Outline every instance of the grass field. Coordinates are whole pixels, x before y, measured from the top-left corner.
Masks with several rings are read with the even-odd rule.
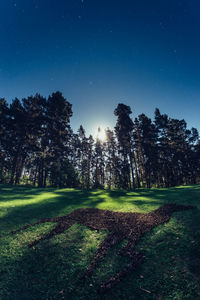
[[[35,222],[42,218],[65,215],[78,208],[90,207],[129,212],[150,212],[165,203],[176,203],[188,205],[195,205],[200,209],[200,186],[183,186],[167,189],[141,189],[134,191],[104,191],[100,190],[88,191],[73,189],[41,189],[21,187],[0,186],[0,299],[4,300],[11,299],[33,299],[37,300],[44,299],[100,299],[96,289],[102,282],[114,275],[116,271],[121,269],[128,259],[116,255],[120,245],[110,251],[93,276],[85,281],[81,280],[80,276],[89,264],[99,244],[106,236],[107,232],[92,231],[79,224],[75,224],[65,232],[49,240],[45,240],[33,248],[28,248],[28,244],[50,230],[55,224],[47,223],[38,225],[13,235],[9,232],[29,223]],[[143,252],[146,258],[143,264],[133,271],[108,293],[102,299],[156,299],[160,300],[177,299],[200,299],[200,210],[195,209],[175,213],[168,223],[160,225],[143,237],[137,246],[137,250]]]

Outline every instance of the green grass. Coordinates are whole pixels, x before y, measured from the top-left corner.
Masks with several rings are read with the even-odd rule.
[[[100,299],[95,289],[103,282],[108,279],[124,266],[128,259],[117,255],[118,246],[109,252],[92,277],[84,282],[79,278],[89,264],[99,244],[105,237],[107,233],[103,232],[92,231],[79,224],[75,224],[64,233],[57,236],[50,240],[45,240],[33,248],[27,248],[29,243],[50,230],[55,225],[51,223],[41,224],[14,235],[10,235],[10,232],[28,223],[32,223],[44,217],[51,217],[65,215],[78,208],[93,207],[118,211],[143,212],[147,213],[157,208],[162,204],[175,202],[180,204],[195,205],[200,209],[200,186],[183,186],[167,189],[141,189],[134,191],[85,191],[74,189],[41,189],[21,187],[0,186],[0,299],[4,300],[11,299],[74,299]],[[200,210],[191,210],[175,213],[168,223],[159,226],[142,238],[137,247],[137,251],[142,251],[146,257],[144,263],[132,272],[107,294],[102,299],[141,299],[145,300],[152,299],[164,300],[173,299],[200,299]]]

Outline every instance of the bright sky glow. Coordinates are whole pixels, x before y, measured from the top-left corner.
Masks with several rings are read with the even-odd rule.
[[[106,140],[105,127],[103,126],[99,127],[96,129],[95,135],[94,135],[96,139],[98,139],[102,142],[104,142]]]
[[[38,93],[46,97],[59,89],[72,105],[73,113],[71,124],[75,133],[82,124],[87,135],[91,134],[95,137],[94,131],[103,123],[113,129],[116,123],[116,118],[113,113],[119,102],[130,106],[133,112],[132,119],[143,112],[152,119],[156,107],[173,118],[186,119],[189,129],[193,126],[199,129],[200,93],[200,61],[199,57],[200,49],[200,20],[199,16],[200,6],[200,1],[195,0],[163,1],[157,0],[153,1],[143,0],[134,1],[130,0],[103,0],[99,1],[89,0],[28,0],[8,0],[0,2],[0,97],[5,97],[10,103],[16,96],[20,99]]]

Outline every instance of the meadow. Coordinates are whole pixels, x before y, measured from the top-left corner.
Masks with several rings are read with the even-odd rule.
[[[98,246],[107,235],[107,231],[93,231],[77,223],[61,234],[57,235],[51,239],[43,241],[34,247],[29,248],[28,244],[53,229],[54,223],[40,224],[15,234],[10,233],[26,224],[36,222],[42,218],[66,215],[75,209],[89,207],[117,211],[147,213],[166,203],[175,203],[187,205],[195,205],[198,209],[191,210],[174,213],[169,222],[158,226],[142,238],[137,246],[137,250],[142,252],[145,257],[145,261],[134,270],[116,286],[104,295],[103,299],[155,299],[159,300],[178,299],[200,299],[200,214],[200,185],[182,186],[165,189],[137,189],[133,191],[120,190],[93,190],[89,191],[74,189],[59,189],[49,188],[43,189],[18,186],[6,186],[0,185],[0,299],[4,300],[11,299],[50,299],[98,299],[102,298],[96,290],[102,282],[108,279],[124,266],[128,259],[117,255],[120,245],[113,248],[108,254],[91,277],[84,281],[80,277],[90,263]]]

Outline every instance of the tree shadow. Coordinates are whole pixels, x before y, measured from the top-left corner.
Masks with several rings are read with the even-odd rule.
[[[74,299],[91,299],[98,299],[95,289],[99,279],[95,277],[84,284],[78,279],[78,274],[85,269],[85,264],[80,264],[85,256],[74,257],[71,252],[76,244],[78,248],[84,248],[85,246],[83,239],[78,241],[80,237],[87,229],[85,227],[77,229],[77,235],[71,236],[70,232],[66,231],[67,237],[69,243],[64,245],[66,249],[62,248],[62,243],[56,245],[54,240],[46,242],[42,242],[40,246],[33,249],[28,249],[24,250],[21,256],[11,262],[8,270],[1,270],[1,274],[8,271],[8,286],[13,295],[12,299],[29,299],[45,299],[55,297],[59,300],[63,298],[68,299],[74,295]],[[123,203],[127,202],[132,211],[143,209],[149,212],[165,203],[173,203],[198,205],[199,193],[199,186],[192,187],[180,187],[168,189],[150,189],[152,190],[143,189],[132,191],[111,191],[93,190],[89,191],[75,190],[39,189],[17,188],[17,198],[25,196],[27,200],[40,195],[46,191],[54,194],[56,198],[45,199],[40,202],[28,204],[21,207],[13,207],[9,209],[6,215],[1,218],[2,235],[9,234],[11,230],[14,230],[28,223],[35,222],[42,218],[65,215],[77,208],[88,207],[97,207],[102,203],[108,201],[107,197],[112,199],[112,203],[120,204],[123,208]],[[162,266],[162,256],[165,258],[171,253],[166,241],[171,239],[175,240],[177,238],[172,236],[169,239],[169,233],[163,231],[162,238],[151,242],[151,237],[154,233],[145,236],[144,243],[152,243],[152,249],[146,251],[148,258],[143,266],[124,280],[107,296],[103,299],[129,299],[130,295],[135,294],[134,299],[156,299],[155,295],[162,294],[162,289],[153,285],[151,288],[152,293],[150,297],[143,291],[138,288],[144,284],[143,280],[139,278],[140,272],[144,272],[145,276],[153,278],[151,281],[146,280],[144,286],[148,289],[153,282],[156,282],[162,274],[156,275],[152,262],[157,260],[158,265]],[[177,213],[175,217],[184,229],[178,245],[173,250],[176,254],[176,258],[175,263],[178,264],[180,269],[184,267],[187,272],[191,273],[195,280],[199,280],[199,271],[197,267],[200,261],[200,229],[199,225],[200,213],[198,210],[185,213]],[[7,186],[3,191],[3,197],[8,191],[15,200],[16,191],[16,187],[10,189],[6,192]],[[60,254],[66,261],[71,255],[73,259],[63,263],[59,258]],[[110,260],[109,255],[105,262],[104,267],[109,268]],[[101,277],[101,281],[106,279],[102,268],[100,268]],[[168,272],[167,266],[164,266],[163,272]],[[65,276],[66,283],[63,287],[63,276]],[[163,251],[161,257],[159,257],[159,251]],[[165,287],[165,280],[163,277],[163,284]],[[43,287],[39,283],[43,282]],[[13,244],[15,238],[13,235]],[[155,246],[157,250],[154,253]],[[112,258],[113,252],[110,255]],[[124,209],[126,212],[126,205]]]
[[[178,187],[167,189],[137,189],[133,191],[127,191],[123,190],[119,191],[111,190],[90,190],[60,189],[60,190],[52,188],[44,189],[21,187],[15,187],[1,186],[0,203],[2,201],[9,201],[14,204],[16,199],[32,200],[30,204],[26,203],[23,207],[18,206],[6,208],[6,213],[0,220],[5,224],[4,229],[11,230],[26,223],[30,223],[42,218],[59,216],[62,214],[67,214],[77,208],[85,207],[98,208],[101,203],[106,210],[107,202],[111,201],[111,205],[108,205],[108,209],[116,204],[116,210],[126,211],[127,205],[129,211],[141,210],[150,211],[165,203],[173,203],[198,205],[199,193],[199,186],[183,187]],[[43,193],[47,194],[43,199],[34,203],[32,202],[35,197],[40,197]],[[48,193],[51,193],[51,198],[48,199]],[[6,199],[6,195],[9,197]]]
[[[10,299],[12,294],[13,299],[60,299],[101,299],[101,297],[97,294],[96,289],[100,281],[105,280],[113,274],[110,268],[115,269],[123,266],[124,262],[116,260],[117,246],[109,253],[102,265],[97,269],[97,273],[91,279],[84,282],[81,280],[79,275],[83,272],[93,254],[87,256],[86,252],[81,254],[80,249],[87,249],[87,241],[88,237],[84,234],[89,229],[83,226],[73,225],[76,227],[69,230],[54,239],[43,242],[33,249],[25,248],[22,256],[11,263],[10,267],[11,271],[7,285],[7,297],[5,294],[3,299]],[[166,298],[169,293],[169,285],[173,291],[173,282],[171,266],[173,265],[173,269],[177,268],[179,272],[184,271],[186,267],[188,273],[193,271],[194,281],[198,279],[199,274],[195,273],[197,270],[191,270],[198,261],[193,256],[193,252],[196,251],[199,244],[199,239],[200,225],[198,221],[200,217],[200,210],[192,210],[181,213],[175,213],[174,218],[182,227],[183,232],[173,232],[170,225],[167,230],[166,228],[160,232],[161,228],[156,229],[144,236],[141,242],[139,242],[137,247],[139,251],[142,249],[147,257],[142,265],[135,270],[126,278],[121,280],[117,286],[106,295],[103,296],[103,299],[139,299],[143,300],[150,299]],[[182,279],[178,279],[176,286],[177,291],[187,289],[187,287],[182,286]],[[191,290],[192,299],[198,299],[197,289]],[[143,287],[152,293],[150,295],[140,288]],[[195,246],[191,248],[191,242],[195,238]],[[89,230],[89,235],[94,232]],[[177,236],[179,239],[177,243]],[[113,261],[113,254],[115,257]]]

